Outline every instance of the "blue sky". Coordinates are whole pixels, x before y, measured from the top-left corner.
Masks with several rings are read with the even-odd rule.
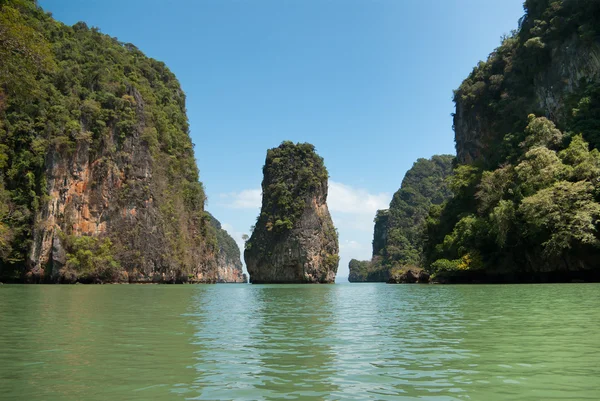
[[[313,143],[324,160],[330,175],[329,207],[340,234],[341,259],[338,277],[347,277],[349,258],[370,259],[374,212],[379,208],[386,208],[406,172],[417,158],[454,152],[452,89],[457,88],[479,60],[483,60],[499,44],[501,36],[516,28],[523,11],[522,0],[122,0],[38,0],[41,6],[67,25],[83,21],[122,41],[132,43],[149,56],[165,62],[178,78],[187,96],[187,110],[201,178],[208,196],[207,207],[239,242],[255,221],[260,207],[260,187],[266,150],[288,140]]]

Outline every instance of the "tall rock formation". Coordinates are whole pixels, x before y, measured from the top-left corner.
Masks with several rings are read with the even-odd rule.
[[[215,233],[219,250],[217,261],[218,276],[217,281],[219,283],[247,283],[247,277],[243,272],[243,268],[240,256],[240,251],[237,244],[227,231],[223,229],[221,223],[211,214],[207,212],[209,214],[212,228],[215,230]]]
[[[0,4],[0,42],[16,49],[0,49],[0,198],[4,206],[0,210],[0,277],[11,280],[25,279],[30,282],[109,282],[113,281],[212,282],[217,281],[216,242],[203,209],[205,198],[194,157],[185,110],[185,96],[176,78],[163,63],[147,57],[133,45],[120,42],[80,22],[70,27],[54,20],[33,2],[7,0]]]
[[[333,283],[337,272],[339,257],[338,237],[327,207],[328,174],[321,157],[316,154],[313,145],[306,143],[302,144],[285,141],[279,147],[268,150],[263,172],[264,176],[262,184],[262,208],[251,237],[247,242],[244,255],[251,283]]]
[[[457,158],[459,163],[484,165],[491,168],[502,163],[507,155],[506,146],[512,141],[518,143],[517,134],[526,128],[528,115],[546,116],[562,130],[584,131],[584,138],[594,146],[600,145],[600,122],[590,115],[597,106],[600,77],[600,2],[594,1],[562,0],[551,2],[547,0],[527,0],[524,5],[526,12],[517,31],[503,40],[502,45],[492,52],[486,62],[480,62],[455,92],[456,112],[454,116],[454,124]],[[582,99],[586,102],[579,104]]]
[[[434,280],[458,282],[525,282],[585,280],[600,281],[600,102],[600,2],[572,0],[525,0],[525,13],[518,26],[485,61],[478,64],[455,92],[456,111],[454,118],[457,165],[454,170],[453,197],[438,214],[429,219],[426,250],[426,265]]]
[[[356,260],[352,260],[349,265],[349,282],[384,282],[388,280],[394,270],[403,269],[409,266],[420,268],[423,264],[423,247],[425,239],[426,220],[433,206],[438,206],[450,198],[451,194],[446,180],[452,174],[452,162],[454,157],[450,155],[436,155],[429,159],[418,159],[406,173],[401,183],[401,187],[393,196],[389,209],[376,211],[373,241],[373,254],[371,262],[360,262]]]

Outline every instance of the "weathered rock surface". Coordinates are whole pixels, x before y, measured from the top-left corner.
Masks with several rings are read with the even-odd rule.
[[[549,56],[550,60],[545,66],[543,70],[534,75],[531,89],[532,97],[521,114],[525,116],[530,113],[542,114],[554,122],[563,121],[570,116],[565,114],[568,97],[589,83],[600,81],[600,43],[596,41],[590,43],[581,41],[575,33],[571,37],[554,46]],[[498,127],[498,115],[488,110],[486,104],[468,104],[458,96],[456,102],[456,111],[454,118],[455,141],[458,162],[462,164],[471,164],[482,160],[495,160],[494,149],[496,144],[504,139],[498,135],[499,131],[503,133]]]
[[[217,263],[218,275],[217,282],[222,283],[247,283],[247,277],[243,272],[243,268],[240,256],[240,251],[238,246],[234,239],[229,235],[227,231],[223,229],[221,223],[210,213],[211,225],[216,232],[216,235],[219,252],[217,258]]]
[[[272,149],[268,152],[264,169],[264,178],[262,183],[263,197],[261,213],[251,237],[247,242],[244,255],[251,283],[333,283],[337,272],[339,257],[338,237],[327,207],[328,175],[323,163],[323,159],[316,154],[312,145],[285,142],[277,148]]]
[[[47,50],[48,65],[57,65],[56,71],[41,69],[35,77],[37,89],[26,98],[18,91],[12,91],[0,108],[0,146],[2,153],[0,192],[9,207],[2,211],[2,253],[0,257],[0,276],[12,281],[45,282],[217,282],[216,241],[211,235],[208,217],[204,212],[205,195],[199,179],[185,109],[185,96],[176,78],[162,62],[148,58],[132,44],[123,43],[82,22],[69,27],[53,19],[33,2],[14,2],[25,17],[20,19],[21,29],[40,39],[39,47]],[[6,180],[8,170],[14,179]]]
[[[390,277],[387,281],[388,284],[421,283],[428,283],[430,276],[426,271],[420,268],[407,268],[397,272],[393,272]]]
[[[77,280],[77,274],[66,272],[67,253],[64,247],[64,235],[97,237],[111,239],[115,259],[120,263],[122,270],[109,277],[105,277],[105,281],[154,282],[217,282],[217,270],[214,252],[206,242],[201,232],[205,223],[200,214],[202,210],[192,210],[184,204],[184,199],[169,190],[163,171],[156,165],[147,145],[139,136],[146,126],[142,118],[133,134],[125,139],[116,155],[112,150],[116,146],[114,137],[106,137],[102,153],[94,154],[87,143],[81,141],[72,155],[67,158],[64,153],[52,152],[47,157],[46,169],[48,198],[46,203],[42,205],[33,234],[34,239],[29,260],[28,282]],[[131,95],[136,101],[138,115],[144,116],[144,101],[136,89],[131,89]],[[177,216],[166,213],[163,208],[170,202],[178,212]],[[173,218],[178,226],[177,234],[168,232],[173,225]],[[177,241],[189,245],[184,248],[178,248]]]
[[[518,166],[529,157],[528,150],[537,131],[529,126],[536,117],[548,122],[548,129],[557,129],[563,140],[548,140],[536,143],[549,155],[559,154],[573,144],[573,138],[580,134],[589,149],[600,149],[600,3],[595,1],[545,0],[527,0],[524,4],[526,15],[520,20],[518,30],[503,39],[502,44],[491,53],[486,62],[479,62],[455,93],[456,112],[454,116],[455,138],[458,164],[465,164],[482,176],[473,180],[473,188],[482,188],[487,174]],[[549,204],[557,210],[552,213],[540,203],[536,208],[536,214],[548,216],[555,212],[560,224],[546,224],[538,231],[529,229],[533,219],[522,219],[518,215],[510,218],[512,240],[510,245],[495,241],[493,246],[483,245],[486,241],[478,233],[477,244],[446,252],[447,261],[474,251],[482,257],[483,267],[435,272],[434,281],[443,282],[559,282],[574,279],[592,281],[596,279],[600,259],[598,243],[598,224],[586,224],[593,228],[595,239],[589,242],[580,241],[586,231],[585,225],[571,226],[564,222],[570,220],[569,212],[578,208],[579,201],[563,206],[554,198]],[[487,221],[495,219],[494,211],[485,208],[476,192],[470,195],[465,191],[453,210],[442,211],[440,222],[448,226],[430,234],[429,263],[441,258],[435,247],[442,247],[446,237],[456,231],[462,219],[454,216],[470,214]],[[552,180],[528,193],[521,191],[516,177],[505,181],[511,189],[489,189],[508,207],[522,207],[528,196],[540,196],[553,190],[563,180],[582,183],[583,177],[557,174]],[[562,227],[571,227],[565,231],[565,237],[572,236],[572,241],[552,252],[548,247],[549,241]],[[535,167],[527,178],[543,177],[544,167]],[[589,191],[587,196],[595,198],[592,207],[596,207],[600,198]],[[499,225],[491,224],[492,231],[497,232]],[[587,215],[577,211],[577,219]],[[564,159],[560,162],[568,165],[572,162]],[[591,182],[596,182],[593,172]]]

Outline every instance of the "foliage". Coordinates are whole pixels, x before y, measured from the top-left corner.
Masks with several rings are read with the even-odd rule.
[[[259,217],[260,222],[269,232],[280,233],[290,230],[301,216],[313,193],[325,193],[327,184],[328,174],[321,157],[316,154],[314,146],[308,143],[294,143],[290,141],[285,141],[278,147],[268,150],[263,172],[264,176],[262,187],[263,197],[261,213]]]
[[[395,193],[389,207],[385,245],[378,255],[382,257],[382,264],[390,266],[394,264],[407,265],[421,265],[421,259],[424,223],[431,206],[441,204],[448,199],[451,195],[446,179],[450,177],[453,157],[449,155],[435,156],[430,159],[418,159],[406,174],[402,182],[401,188]]]
[[[389,267],[381,264],[378,257],[374,257],[372,261],[359,261],[355,259],[352,259],[349,264],[349,275],[348,280],[351,282],[384,282],[389,278],[391,271]]]
[[[542,260],[535,259],[541,266],[529,266],[530,269],[539,269],[546,263],[554,263],[578,252],[593,253],[600,248],[598,225],[600,221],[600,208],[598,188],[600,188],[600,152],[596,149],[589,149],[589,145],[580,134],[571,136],[570,143],[562,150],[553,150],[537,142],[516,161],[516,165],[506,164],[493,171],[485,171],[481,176],[475,195],[477,213],[466,214],[452,225],[452,229],[432,248],[428,248],[428,268],[431,273],[437,273],[441,269],[450,273],[448,259],[458,266],[460,260],[468,255],[479,255],[476,265],[486,266],[490,269],[503,260],[511,260],[517,255],[527,255],[537,248],[541,250]],[[448,203],[438,216],[430,216],[429,229],[440,228],[443,216],[449,211]],[[548,127],[546,118],[539,118],[538,121],[531,120],[536,127]],[[523,268],[514,264],[513,269]]]
[[[0,210],[0,276],[16,277],[21,273],[32,244],[35,221],[47,199],[46,161],[50,159],[69,159],[79,147],[89,147],[91,160],[100,159],[107,165],[118,164],[127,169],[131,163],[125,144],[138,134],[147,146],[152,165],[153,198],[161,213],[160,231],[167,237],[169,248],[164,257],[181,265],[192,266],[185,254],[193,241],[211,236],[202,214],[205,196],[196,165],[185,112],[185,97],[175,77],[162,62],[147,57],[133,45],[120,42],[81,22],[69,27],[54,20],[31,0],[2,0],[0,4],[0,197],[6,201],[7,208]],[[121,191],[124,197],[128,188],[135,186],[136,182],[126,182]],[[188,233],[184,232],[188,224],[196,226]]]
[[[366,264],[354,264],[357,273],[350,275],[357,281],[385,281],[389,275],[391,270],[400,266],[420,266],[423,262],[423,249],[426,221],[432,206],[440,205],[451,197],[451,178],[453,156],[447,155],[437,155],[429,159],[418,159],[406,174],[399,190],[395,193],[388,210],[378,210],[375,220],[375,224],[373,244],[373,260]]]
[[[68,282],[79,281],[87,282],[99,280],[100,281],[116,281],[121,267],[118,261],[115,260],[113,252],[113,245],[110,239],[87,236],[81,236],[63,235],[63,243],[67,251],[66,258],[66,264],[60,271],[61,279]]]
[[[366,281],[366,278],[369,271],[369,261],[360,261],[355,259],[351,259],[349,263],[349,275],[348,280],[351,282],[359,282]]]
[[[600,107],[600,92],[596,80],[583,78],[581,82],[569,83],[550,75],[551,83],[542,74],[555,57],[571,58],[571,54],[555,54],[580,47],[582,52],[586,52],[586,46],[596,44],[600,31],[600,2],[581,0],[527,0],[524,6],[526,13],[520,22],[520,27],[502,40],[501,45],[493,51],[485,62],[480,62],[453,94],[458,109],[455,118],[455,126],[461,124],[460,119],[471,118],[480,128],[483,134],[472,144],[462,144],[468,152],[468,146],[476,146],[479,151],[472,154],[480,165],[485,165],[486,169],[493,169],[507,160],[514,161],[522,152],[521,146],[548,145],[540,142],[525,129],[532,115],[545,115],[563,132],[584,133],[584,138],[594,147],[600,146]],[[541,83],[557,92],[565,87],[564,93],[572,93],[563,99],[553,99],[552,103],[561,102],[561,110],[542,110],[536,92],[536,86]],[[541,125],[549,121],[538,120]]]
[[[600,246],[600,241],[597,237],[597,227],[600,220],[600,204],[594,201],[592,193],[593,188],[592,184],[586,181],[571,182],[565,181],[557,181],[551,187],[545,188],[533,195],[523,199],[518,209],[529,229],[528,236],[540,237],[544,251],[549,257],[561,256],[563,252],[578,244]]]
[[[432,209],[427,222],[427,240],[425,246],[425,264],[430,272],[455,270],[466,255],[479,255],[483,271],[493,274],[533,273],[558,269],[583,268],[599,268],[590,260],[600,260],[598,222],[600,175],[600,87],[595,74],[588,74],[579,82],[569,82],[548,71],[552,63],[556,64],[567,58],[573,63],[567,67],[571,74],[579,61],[571,53],[575,51],[585,53],[589,46],[597,46],[600,32],[600,2],[579,0],[525,0],[525,14],[518,29],[503,39],[501,44],[485,62],[480,62],[455,92],[456,105],[455,126],[462,128],[465,121],[478,130],[475,142],[463,143],[457,132],[457,148],[470,156],[460,159],[450,184],[455,196],[438,209]],[[542,89],[549,92],[551,106],[543,106],[539,97]]]
[[[204,212],[209,216],[212,230],[214,230],[214,234],[220,254],[224,257],[227,262],[239,267],[241,272],[242,266],[240,256],[240,250],[235,240],[231,237],[227,231],[222,228],[221,224],[213,215],[208,212]]]
[[[28,22],[28,14],[40,12],[35,7],[32,2],[24,0],[0,3],[0,110],[4,96],[25,95],[32,96],[34,91],[39,90],[39,84],[36,80],[38,73],[50,71],[55,67],[49,44],[42,34]]]
[[[340,259],[339,255],[335,254],[327,254],[324,258],[323,264],[325,268],[323,272],[332,271],[337,271],[338,264]]]

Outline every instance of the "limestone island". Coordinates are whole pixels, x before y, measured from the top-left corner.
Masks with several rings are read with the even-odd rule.
[[[314,146],[310,144],[285,141],[279,147],[268,150],[263,170],[262,193],[262,208],[251,236],[246,242],[244,256],[251,283],[257,284],[268,283],[334,283],[339,261],[339,251],[338,236],[327,206],[328,182],[328,173],[324,165],[323,158],[316,154]]]

